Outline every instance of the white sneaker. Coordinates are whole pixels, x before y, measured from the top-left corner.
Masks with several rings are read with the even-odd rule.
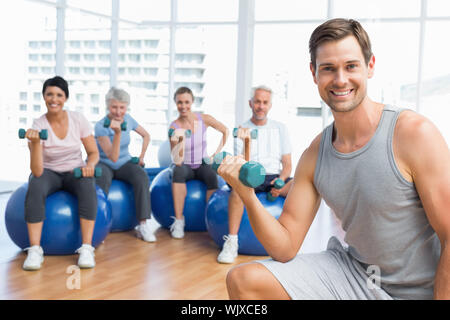
[[[156,236],[155,238],[154,232],[148,222],[150,220],[146,220],[146,222],[135,227],[136,235],[139,238],[147,242],[155,242],[156,240]]]
[[[94,255],[95,248],[88,244],[83,244],[80,248],[76,250],[76,253],[79,253],[78,266],[81,268],[91,268],[95,267],[95,253]]]
[[[28,251],[27,257],[24,262],[23,267],[24,270],[31,271],[39,270],[44,260],[42,247],[36,245],[31,247],[24,249],[24,251]]]
[[[238,255],[238,240],[236,236],[233,240],[230,236],[224,235],[223,238],[226,241],[224,242],[222,250],[218,256],[217,261],[220,263],[233,263],[235,259]]]
[[[170,217],[174,219],[174,221],[170,227],[171,236],[176,239],[182,239],[184,236],[184,230],[185,222],[184,217],[181,219],[176,219],[174,216]]]

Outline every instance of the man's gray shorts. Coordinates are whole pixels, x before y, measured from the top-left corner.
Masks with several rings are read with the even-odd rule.
[[[278,262],[271,259],[255,261],[262,264],[271,271],[274,276],[281,284],[293,300],[333,300],[337,299],[348,300],[373,299],[392,300],[392,297],[382,289],[376,286],[376,281],[370,272],[368,273],[360,263],[347,253],[337,238],[331,237],[328,243],[327,250],[319,253],[298,254],[295,258],[285,263]]]

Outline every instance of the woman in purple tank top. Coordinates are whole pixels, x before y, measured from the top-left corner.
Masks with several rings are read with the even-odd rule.
[[[171,152],[172,152],[174,164],[172,177],[172,190],[175,214],[174,221],[170,228],[172,237],[180,239],[184,237],[184,221],[183,212],[185,199],[187,192],[186,185],[186,181],[193,179],[197,179],[202,181],[207,185],[206,201],[208,201],[213,192],[218,188],[217,176],[209,164],[205,164],[204,158],[212,159],[222,148],[225,144],[228,136],[228,130],[224,124],[207,114],[193,113],[191,107],[194,101],[194,97],[192,91],[186,87],[181,87],[174,93],[174,98],[179,114],[178,118],[171,123],[170,127],[172,134],[170,138]],[[206,131],[207,127],[211,127],[222,133],[222,139],[215,153],[209,157],[207,154]]]

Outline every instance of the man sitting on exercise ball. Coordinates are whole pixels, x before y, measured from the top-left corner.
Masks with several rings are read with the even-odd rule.
[[[246,161],[255,161],[260,163],[265,169],[266,173],[265,182],[261,185],[255,188],[255,192],[268,192],[271,196],[276,197],[280,195],[285,197],[289,191],[290,183],[285,184],[281,189],[274,188],[275,183],[279,178],[283,182],[289,182],[292,165],[291,164],[291,148],[289,136],[286,126],[282,123],[268,118],[268,114],[272,106],[272,90],[266,86],[259,86],[252,89],[252,97],[249,101],[249,105],[252,111],[252,117],[238,128],[237,135],[234,146],[234,154],[246,154]],[[219,263],[233,263],[238,254],[238,233],[244,210],[244,205],[238,193],[232,190],[229,199],[228,207],[229,225],[229,234],[224,236],[225,242],[221,251],[217,259]],[[256,133],[251,140],[251,132],[256,130]],[[243,143],[246,139],[249,143]]]

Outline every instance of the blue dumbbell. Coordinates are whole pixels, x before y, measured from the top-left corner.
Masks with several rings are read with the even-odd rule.
[[[103,126],[106,128],[110,127],[111,123],[111,121],[107,116],[104,121]],[[127,122],[125,121],[124,120],[121,124],[121,131],[126,131],[127,129]]]
[[[175,129],[171,128],[168,131],[168,137],[170,138],[174,135]],[[188,139],[191,136],[192,132],[190,129],[186,129],[188,130],[185,130],[185,135]]]
[[[135,164],[139,164],[139,157],[132,157],[130,160],[131,163]],[[141,167],[144,167],[144,165],[141,165]]]
[[[274,188],[276,189],[280,189],[284,187],[285,183],[282,179],[279,178],[275,180],[274,184]],[[274,197],[270,192],[267,192],[267,200],[273,202],[278,197]]]
[[[39,132],[39,136],[41,140],[47,140],[48,136],[48,132],[47,129],[44,129]],[[18,130],[18,135],[20,139],[24,139],[26,135],[26,130],[22,128]]]
[[[202,164],[211,165],[213,163],[210,157],[206,157],[202,158]]]
[[[250,133],[251,139],[257,139],[258,135],[258,130],[256,129],[252,129]],[[240,128],[234,128],[233,131],[233,137],[236,138],[237,138],[238,134],[238,129]]]
[[[263,166],[257,162],[253,161],[248,161],[240,167],[239,176],[239,180],[245,185],[252,188],[255,188],[264,183],[266,174],[265,170]],[[220,152],[215,156],[213,161],[212,168],[216,173],[218,168],[225,157],[230,154],[226,152]]]
[[[73,170],[73,174],[76,179],[77,177],[77,179],[82,177],[82,172],[81,168],[76,168]],[[94,176],[96,177],[100,177],[102,174],[102,169],[100,167],[96,167],[94,171]]]

